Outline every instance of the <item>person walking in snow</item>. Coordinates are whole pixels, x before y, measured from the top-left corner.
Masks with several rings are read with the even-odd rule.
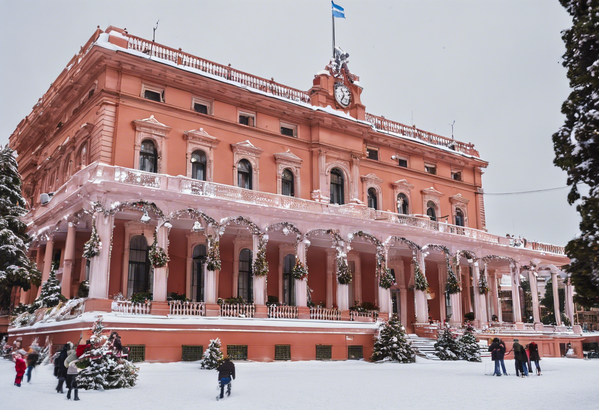
[[[528,345],[528,349],[530,362],[534,363],[537,371],[537,375],[541,376],[541,372],[540,363],[539,365],[540,358],[538,349],[538,345],[533,341]],[[532,367],[531,370],[532,372]]]
[[[68,356],[68,352],[73,349],[73,345],[71,342],[67,342],[60,351],[55,359],[55,375],[58,379],[58,383],[56,389],[57,393],[64,393],[63,386],[67,376],[67,368],[65,365],[65,361]]]
[[[80,400],[78,396],[78,389],[77,380],[76,380],[79,370],[77,366],[78,361],[78,357],[75,349],[69,350],[69,352],[67,357],[64,362],[65,367],[67,368],[66,375],[67,395],[67,399],[70,400],[71,398],[71,391],[74,390],[74,400],[76,401]]]
[[[230,358],[226,356],[223,360],[223,362],[219,365],[217,369],[219,373],[218,376],[220,387],[220,398],[224,398],[224,387],[227,386],[227,396],[229,396],[231,392],[231,378],[235,380],[235,367],[233,362],[231,362]]]
[[[23,358],[26,354],[26,352],[22,350],[18,350],[14,355],[16,375],[14,385],[21,388],[21,383],[27,367],[25,360]]]
[[[32,345],[29,350],[29,352],[27,355],[26,361],[27,365],[26,374],[28,384],[29,383],[31,379],[33,369],[34,369],[37,364],[37,362],[39,358],[39,346],[35,345]]]
[[[513,339],[513,343],[512,348],[509,352],[514,351],[515,366],[516,370],[516,376],[528,377],[528,372],[527,363],[528,359],[525,348],[520,344],[518,339]]]
[[[492,343],[487,350],[491,352],[491,357],[494,362],[494,371],[493,376],[501,376],[500,365],[500,361],[502,364],[505,352],[505,346],[501,344],[499,338],[494,338]],[[503,370],[505,375],[505,364]]]

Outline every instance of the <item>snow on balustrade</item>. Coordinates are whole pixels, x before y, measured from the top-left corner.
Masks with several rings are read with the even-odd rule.
[[[350,311],[350,320],[353,321],[360,321],[373,322],[377,320],[379,311],[373,310],[363,311]]]
[[[169,314],[172,315],[197,316],[205,316],[205,302],[176,301],[169,301]]]
[[[532,249],[535,250],[552,253],[563,255],[565,255],[565,248],[560,246],[549,244],[542,243],[538,242],[531,242]]]
[[[130,301],[121,300],[119,301],[114,301],[113,303],[112,310],[115,312],[129,314],[151,314],[151,302],[145,303],[134,303]]]
[[[294,319],[298,318],[299,314],[298,311],[298,307],[294,306],[286,306],[268,305],[268,318],[277,318]]]
[[[330,309],[319,307],[310,307],[310,319],[321,320],[341,320],[341,312],[336,309]]]
[[[220,316],[225,317],[238,317],[253,318],[255,313],[255,304],[232,304],[224,303],[220,305]]]

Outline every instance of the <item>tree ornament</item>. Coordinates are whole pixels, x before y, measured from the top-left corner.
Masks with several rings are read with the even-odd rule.
[[[292,275],[294,279],[299,280],[303,280],[307,278],[308,276],[308,269],[297,257],[295,265],[292,271]]]
[[[268,239],[264,234],[259,237],[258,251],[255,260],[254,260],[252,272],[254,276],[261,277],[268,275],[268,263],[266,259],[266,246]]]
[[[218,236],[214,237],[212,235],[208,235],[207,238],[208,246],[208,250],[206,267],[209,271],[213,271],[220,270],[221,268],[220,249]]]
[[[157,228],[153,235],[154,241],[151,246],[148,253],[148,257],[151,264],[154,268],[160,268],[166,266],[170,259],[167,254],[165,250],[157,244]]]
[[[417,259],[413,258],[414,267],[415,275],[415,281],[414,288],[417,290],[422,291],[426,291],[429,287],[429,285],[426,278],[423,274],[421,270],[420,265]]]

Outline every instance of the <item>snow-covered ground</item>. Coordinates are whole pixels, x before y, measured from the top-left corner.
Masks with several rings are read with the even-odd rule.
[[[35,369],[31,383],[26,383],[20,388],[14,386],[14,363],[0,359],[0,410],[20,410],[25,408],[58,409],[84,408],[89,409],[237,409],[387,409],[391,408],[414,409],[577,409],[599,409],[599,360],[546,358],[542,360],[543,376],[531,376],[527,378],[488,376],[492,371],[492,362],[488,359],[481,363],[431,361],[418,358],[416,364],[401,364],[393,363],[377,364],[361,361],[331,362],[282,362],[268,363],[236,362],[237,378],[233,383],[233,394],[218,403],[215,399],[217,392],[217,371],[200,370],[197,362],[183,362],[163,364],[142,363],[137,386],[132,389],[113,390],[102,392],[80,390],[80,402],[69,401],[55,391],[56,380],[52,374],[53,366],[41,366]],[[506,361],[508,372],[513,374],[514,361]]]

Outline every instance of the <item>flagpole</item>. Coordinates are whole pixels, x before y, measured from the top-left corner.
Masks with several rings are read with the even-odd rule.
[[[335,58],[335,23],[334,25],[335,18],[332,12],[332,53],[332,57]]]

